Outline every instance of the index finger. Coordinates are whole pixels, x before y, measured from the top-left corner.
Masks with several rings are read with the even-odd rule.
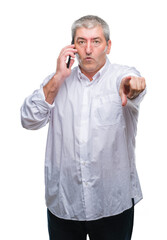
[[[64,52],[69,51],[75,52],[78,51],[74,48],[75,46],[76,45],[72,44],[70,45],[69,45],[63,48],[60,53],[59,55],[62,55]]]
[[[132,78],[131,76],[126,76],[128,77],[123,78],[123,81],[125,85],[129,86],[130,84],[129,83]]]

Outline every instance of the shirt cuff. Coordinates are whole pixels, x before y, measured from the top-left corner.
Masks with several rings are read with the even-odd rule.
[[[35,93],[32,98],[32,100],[38,107],[41,113],[42,112],[48,112],[48,110],[50,110],[55,107],[55,106],[54,102],[53,104],[49,104],[49,103],[45,101],[45,97],[43,89],[43,87],[42,85],[40,89],[35,91]]]
[[[133,103],[131,104],[138,105],[139,105],[143,99],[145,95],[147,90],[146,89],[142,91],[136,98],[132,99],[127,98],[128,102],[128,104]]]

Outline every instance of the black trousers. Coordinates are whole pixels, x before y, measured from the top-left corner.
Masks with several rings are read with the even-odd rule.
[[[81,221],[67,220],[61,219],[52,214],[48,209],[47,215],[48,213],[48,228],[50,239],[51,240],[86,240],[86,236],[88,235],[90,239],[91,240],[130,240],[131,238],[133,226],[134,212],[134,205],[133,207],[116,216],[106,217],[98,220],[88,221]]]

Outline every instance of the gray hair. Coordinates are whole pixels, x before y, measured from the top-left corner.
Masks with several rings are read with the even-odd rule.
[[[72,39],[74,39],[76,34],[76,31],[77,29],[82,27],[90,29],[95,27],[99,25],[102,27],[105,39],[107,43],[109,39],[110,41],[110,30],[108,25],[104,20],[97,16],[89,15],[86,16],[82,17],[74,22],[71,29],[72,33]]]

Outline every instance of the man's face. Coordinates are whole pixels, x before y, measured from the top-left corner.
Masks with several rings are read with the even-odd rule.
[[[82,72],[91,79],[96,73],[98,71],[102,68],[106,61],[106,54],[110,53],[111,43],[110,39],[107,44],[101,26],[96,26],[96,27],[89,29],[83,27],[79,28],[76,30],[75,41],[75,47],[77,50],[79,64]]]

